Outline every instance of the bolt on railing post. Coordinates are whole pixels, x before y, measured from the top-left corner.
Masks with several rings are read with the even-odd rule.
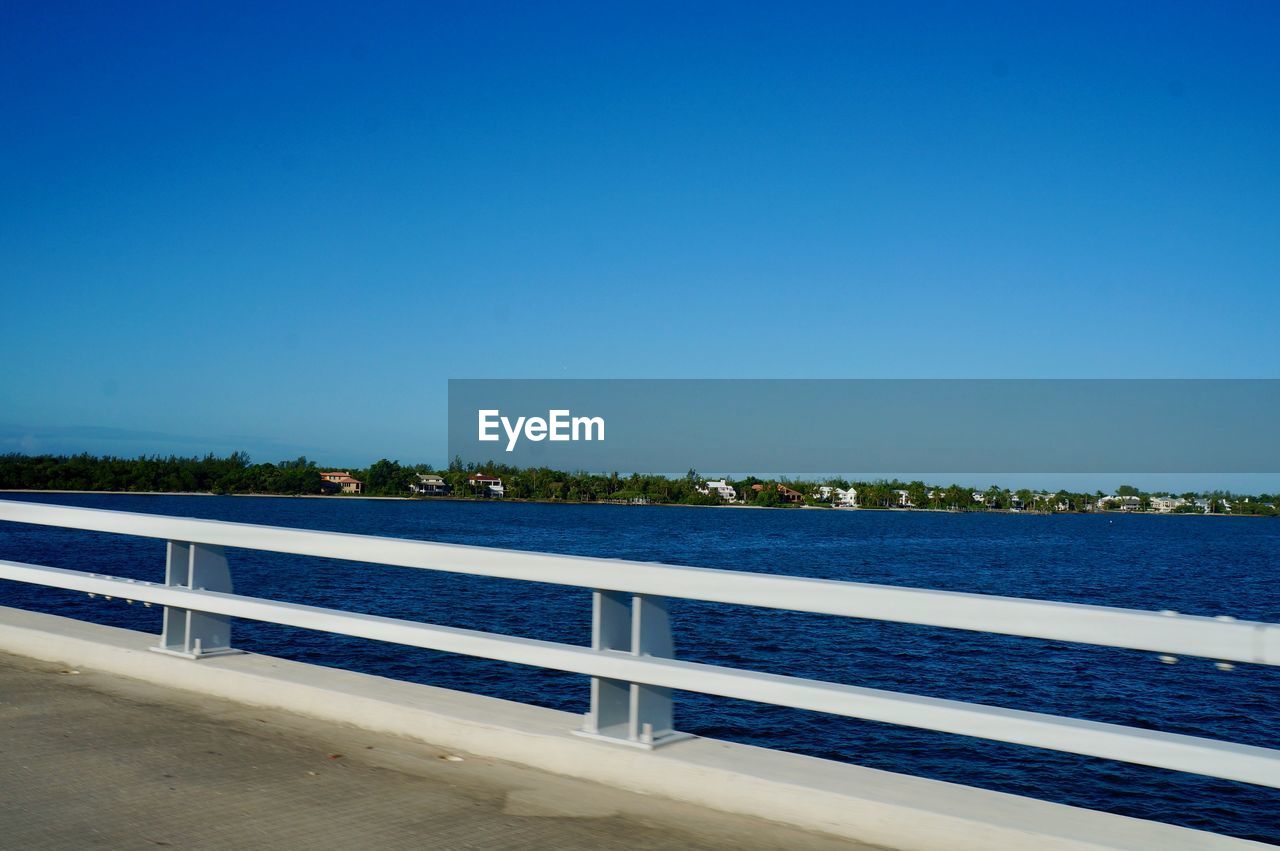
[[[673,729],[671,689],[598,677],[591,680],[591,706],[582,729],[575,732],[581,735],[649,749],[690,737]],[[626,652],[636,656],[675,657],[666,599],[622,592],[593,591],[592,648],[598,651],[606,650]]]
[[[164,610],[161,642],[151,650],[193,659],[242,652],[232,648],[230,643],[231,619],[226,616],[167,606]],[[229,593],[233,590],[228,564],[222,546],[168,541],[165,584],[172,586]]]

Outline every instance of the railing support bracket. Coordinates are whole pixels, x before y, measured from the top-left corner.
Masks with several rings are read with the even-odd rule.
[[[244,652],[230,647],[231,617],[166,606],[164,611],[161,643],[150,650],[191,659],[198,659]],[[224,551],[221,546],[168,541],[165,584],[193,589],[232,593],[232,582]]]
[[[645,749],[651,749],[692,737],[673,729],[671,689],[604,678],[591,678],[591,707],[585,718],[583,728],[573,731],[577,735]],[[597,651],[607,650],[626,652],[636,656],[674,658],[674,651],[666,599],[655,596],[593,590],[592,648]]]

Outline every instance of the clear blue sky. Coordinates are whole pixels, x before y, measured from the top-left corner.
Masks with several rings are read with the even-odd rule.
[[[264,10],[263,4],[6,4],[0,15],[0,260],[4,329],[0,337],[0,451],[195,452],[246,449],[259,461],[306,454],[337,464],[443,460],[447,377],[1275,377],[1280,293],[1280,3],[1045,4],[894,4],[417,4]]]

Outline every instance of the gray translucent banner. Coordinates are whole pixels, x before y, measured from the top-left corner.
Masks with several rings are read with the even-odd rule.
[[[856,472],[865,473],[1272,473],[1280,471],[1280,448],[1275,437],[1280,411],[1280,379],[1096,380],[1085,379],[879,380],[719,380],[705,379],[531,380],[455,379],[449,381],[449,454],[470,461],[594,471],[681,473],[689,468],[765,475]]]

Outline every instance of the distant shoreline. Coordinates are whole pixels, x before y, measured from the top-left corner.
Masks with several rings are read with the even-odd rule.
[[[348,495],[302,494],[267,494],[263,493],[217,494],[212,492],[190,491],[138,491],[47,489],[0,489],[0,493],[88,494],[153,496],[194,496],[213,497],[220,496],[278,498],[333,499],[396,500],[410,501],[413,497]]]
[[[624,504],[599,500],[591,501],[510,498],[502,499],[475,499],[446,496],[418,497],[354,495],[350,494],[262,494],[255,493],[223,494],[195,491],[125,491],[38,489],[0,489],[0,494],[50,494],[156,496],[226,497],[319,499],[332,501],[357,500],[426,502],[439,501],[470,503],[503,503],[599,506],[766,510],[813,510],[843,512],[900,513],[987,514],[1041,516],[1152,516],[1215,517],[1265,517],[1266,515],[1232,514],[1228,513],[1206,514],[1199,512],[1128,512],[1122,511],[1088,512],[1070,511],[1054,512],[1012,511],[1005,509],[988,509],[981,511],[961,511],[931,508],[839,508],[832,506],[803,505],[799,506],[766,506],[743,504],[710,505],[656,502],[637,504]]]

